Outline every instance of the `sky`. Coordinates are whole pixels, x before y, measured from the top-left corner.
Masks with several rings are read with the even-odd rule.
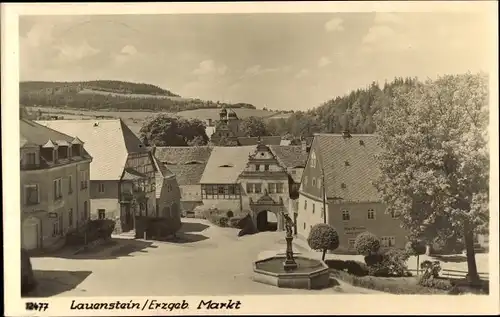
[[[183,96],[225,102],[248,102],[259,108],[265,107],[280,110],[304,110],[315,107],[332,98],[343,95],[354,89],[365,87],[374,81],[382,83],[397,76],[416,76],[423,79],[445,74],[484,71],[490,69],[492,46],[485,38],[492,30],[490,17],[480,13],[384,13],[303,13],[132,15],[56,16],[21,16],[19,21],[20,41],[20,77],[22,81],[35,80],[51,81],[120,80],[153,84]]]

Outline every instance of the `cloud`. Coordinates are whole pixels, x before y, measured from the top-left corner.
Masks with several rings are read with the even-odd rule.
[[[216,65],[215,61],[211,60],[205,60],[201,62],[200,62],[197,68],[192,71],[192,73],[199,76],[208,75],[224,75],[227,71],[228,69],[226,65]]]
[[[136,55],[138,51],[137,50],[134,45],[127,45],[122,48],[121,53],[127,55]]]
[[[342,31],[344,30],[343,23],[343,19],[339,18],[335,17],[337,18],[332,18],[332,19],[326,22],[324,26],[326,31],[329,32]]]
[[[301,70],[297,73],[296,72],[295,78],[300,79],[298,78],[302,78],[308,75],[311,72],[306,68]]]
[[[252,77],[268,73],[272,73],[276,72],[280,70],[279,68],[262,68],[262,66],[260,65],[254,65],[252,66],[247,68],[244,72],[241,78],[245,78]]]
[[[73,63],[81,60],[88,57],[98,54],[100,50],[91,46],[88,42],[84,41],[83,43],[76,45],[71,45],[63,44],[56,47],[59,52],[57,59],[58,60],[65,63]]]
[[[395,35],[395,31],[391,28],[389,26],[381,25],[377,25],[373,26],[369,29],[367,34],[363,37],[362,42],[365,43],[374,43],[378,41],[384,40],[391,37]]]
[[[320,58],[318,62],[318,67],[324,67],[330,64],[331,64],[331,60],[327,57],[324,57],[324,56]]]
[[[399,24],[403,23],[403,20],[400,16],[395,13],[383,12],[377,12],[374,19],[374,23],[379,24]]]

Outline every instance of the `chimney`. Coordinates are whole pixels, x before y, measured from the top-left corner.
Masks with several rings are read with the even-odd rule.
[[[343,138],[350,138],[351,136],[350,131],[349,133],[349,129],[348,131],[347,129],[343,131],[342,134]]]

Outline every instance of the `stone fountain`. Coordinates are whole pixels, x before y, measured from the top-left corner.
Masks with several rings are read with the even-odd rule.
[[[290,217],[286,214],[282,213],[285,220],[285,224],[286,234],[285,238],[286,242],[286,250],[285,254],[279,254],[255,261],[253,267],[253,280],[257,282],[273,285],[282,288],[317,289],[328,287],[330,285],[329,272],[329,268],[323,261],[305,256],[293,253],[293,238],[292,229],[294,224]]]

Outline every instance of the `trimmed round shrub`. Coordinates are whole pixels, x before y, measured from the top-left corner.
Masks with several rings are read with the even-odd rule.
[[[379,251],[380,247],[380,241],[377,236],[369,232],[363,232],[356,237],[355,244],[355,248],[358,254],[362,255],[367,256],[374,254],[375,254]]]
[[[226,215],[229,219],[230,218],[234,217],[234,213],[230,210],[228,211],[227,211]]]
[[[328,224],[321,223],[313,226],[311,230],[307,239],[308,245],[314,250],[319,250],[323,251],[323,261],[327,250],[333,251],[338,248],[339,244],[339,237],[337,231],[332,226]]]

